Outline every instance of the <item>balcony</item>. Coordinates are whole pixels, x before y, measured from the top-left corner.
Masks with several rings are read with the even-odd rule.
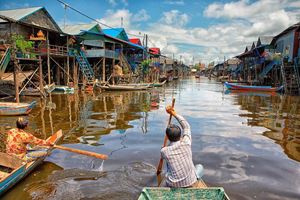
[[[89,58],[102,57],[109,58],[114,59],[112,58],[118,59],[119,55],[119,53],[111,50],[99,49],[92,49],[90,50],[86,50],[86,56]]]

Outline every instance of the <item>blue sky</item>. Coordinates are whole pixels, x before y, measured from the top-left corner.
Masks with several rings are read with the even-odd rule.
[[[244,51],[245,47],[251,45],[253,41],[257,41],[259,36],[274,36],[282,31],[289,26],[300,21],[300,1],[296,0],[263,0],[259,1],[247,0],[224,0],[220,1],[198,0],[120,0],[65,0],[63,1],[91,17],[96,19],[103,23],[113,27],[121,27],[121,18],[123,18],[123,26],[131,38],[134,35],[141,35],[148,34],[150,46],[160,47],[163,53],[170,57],[174,54],[177,59],[181,58],[188,64],[199,62],[203,62],[207,63],[213,61],[217,62],[222,61],[224,57],[229,58],[241,53]],[[55,20],[58,24],[62,25],[64,21],[64,8],[57,0],[0,0],[0,10],[27,7],[44,6]],[[80,15],[67,8],[66,15],[66,24],[90,23],[91,20]],[[107,27],[101,25],[102,29]]]

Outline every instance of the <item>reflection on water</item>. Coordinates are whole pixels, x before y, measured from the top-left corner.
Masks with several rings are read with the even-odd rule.
[[[269,129],[262,134],[274,140],[281,145],[287,155],[291,158],[300,162],[300,97],[294,96],[271,95],[267,96],[260,96],[243,95],[237,94],[236,99],[237,103],[240,105],[242,110],[246,110],[250,113],[245,114],[241,114],[242,117],[247,117],[248,125],[251,126],[261,126]]]
[[[300,133],[299,129],[300,121],[300,97],[284,96],[274,93],[241,93],[225,91],[222,85],[213,81],[203,78],[199,80],[191,79],[171,83],[165,87],[148,91],[89,93],[80,92],[72,95],[53,95],[46,100],[39,101],[38,106],[27,118],[30,122],[30,130],[38,137],[45,138],[58,129],[63,129],[64,135],[63,144],[70,147],[101,153],[109,155],[109,159],[104,161],[56,149],[46,160],[47,162],[39,167],[23,181],[7,193],[3,199],[85,199],[136,199],[144,186],[157,186],[155,168],[160,157],[160,150],[168,117],[165,111],[165,106],[171,103],[172,96],[176,98],[176,110],[188,120],[192,128],[194,164],[201,163],[205,169],[203,179],[211,186],[223,186],[232,199],[299,199],[300,193]],[[13,126],[17,117],[0,117],[1,132],[8,126]],[[31,102],[32,98],[27,98],[22,100]]]

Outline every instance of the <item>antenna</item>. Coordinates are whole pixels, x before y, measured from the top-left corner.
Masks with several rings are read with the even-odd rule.
[[[121,17],[121,28],[123,28],[123,17]]]

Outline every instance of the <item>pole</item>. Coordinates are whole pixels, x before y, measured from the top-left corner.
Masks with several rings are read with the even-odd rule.
[[[41,97],[43,97],[44,90],[43,81],[43,77],[42,64],[42,60],[40,55],[39,58],[39,86],[41,94]]]
[[[50,74],[51,76],[50,71],[50,56],[49,41],[49,33],[47,30],[47,63],[48,77],[48,82],[49,86],[51,83],[51,79]]]

